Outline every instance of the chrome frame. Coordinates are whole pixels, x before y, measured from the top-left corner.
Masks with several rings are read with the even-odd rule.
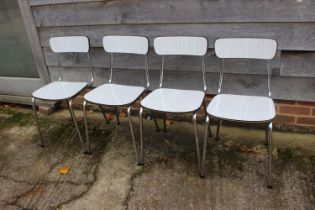
[[[164,132],[166,132],[166,117],[168,113],[169,112],[162,112],[157,110],[153,110],[145,107],[141,105],[140,111],[139,112],[140,134],[140,156],[139,154],[140,159],[139,164],[144,165],[143,143],[143,113],[146,109],[151,112],[151,114],[153,117],[157,132],[158,131],[160,131],[159,127],[156,121],[155,114],[154,116],[153,112],[159,112],[163,114],[164,115],[163,124],[164,128]],[[201,160],[200,155],[199,140],[197,128],[197,112],[203,105],[205,108],[205,99],[203,99],[203,103],[201,105],[198,109],[187,113],[192,113],[192,119],[194,126],[194,134],[196,146],[197,154],[197,158],[198,170],[200,177],[201,175]],[[206,71],[205,58],[205,54],[202,58],[201,66],[202,70],[203,86],[203,90],[205,93],[207,89],[206,82]],[[160,73],[160,81],[159,88],[162,88],[163,86],[164,69],[165,63],[165,57],[163,54],[162,57]],[[210,127],[209,125],[207,131],[210,131],[210,135],[211,133]],[[178,114],[188,114],[186,113],[175,113]],[[205,113],[206,115],[206,111],[205,109]]]
[[[37,100],[50,101],[66,101],[67,106],[76,131],[83,149],[85,153],[87,153],[87,149],[86,148],[80,132],[79,130],[78,123],[77,125],[75,114],[72,108],[72,99],[76,97],[80,92],[78,93],[72,97],[61,100],[50,100],[32,97],[32,108],[38,131],[39,135],[39,145],[42,147],[44,147],[43,137],[41,131],[37,113],[36,110],[36,98]],[[89,66],[91,73],[91,81],[89,85],[91,87],[94,81],[94,71],[92,67],[90,57],[89,52],[86,53],[88,58]],[[59,72],[58,81],[63,81],[62,75],[63,77],[63,72],[61,68],[60,61],[60,53],[56,53],[57,55],[57,59]]]
[[[132,106],[142,95],[142,93],[139,97],[132,102],[131,103],[118,106],[112,106],[104,104],[100,104],[88,101],[84,99],[83,106],[83,113],[85,129],[85,133],[87,144],[87,153],[91,154],[90,143],[89,135],[88,130],[87,114],[86,107],[89,104],[97,105],[101,111],[101,112],[103,116],[108,125],[110,123],[106,116],[105,110],[101,107],[103,106],[107,106],[114,107],[115,111],[117,127],[118,125],[119,127],[120,123],[118,108],[123,107],[127,107],[128,122],[129,124],[131,135],[135,153],[136,161],[138,165],[141,165],[141,155],[139,158],[139,154],[135,137],[132,119],[131,112]],[[146,82],[145,89],[148,89],[149,85],[150,85],[149,80],[149,73],[148,56],[146,53],[145,58],[145,69],[144,67],[145,72]],[[109,84],[112,84],[114,67],[113,69],[114,54],[110,52],[110,77],[108,81]],[[141,144],[141,150],[143,150],[143,146]]]
[[[206,109],[205,108],[206,116],[205,131],[204,140],[203,151],[200,170],[200,175],[202,178],[205,177],[205,171],[204,167],[205,163],[207,146],[208,136],[208,132],[212,130],[211,129],[209,130],[210,125],[209,120],[210,122],[210,118],[217,120],[217,127],[216,138],[215,138],[218,142],[220,139],[220,129],[222,122],[222,120],[226,120],[234,122],[239,122],[241,121],[237,121],[226,119],[217,118],[207,113]],[[272,188],[272,135],[273,125],[272,123],[274,119],[269,120],[271,121],[267,121],[251,122],[252,123],[262,123],[266,125],[265,132],[265,139],[266,143],[268,146],[268,169],[267,186],[268,188]],[[271,88],[271,64],[270,66],[271,60],[267,60],[267,71],[268,93],[268,97],[272,98],[271,97],[272,95]],[[224,75],[224,59],[221,59],[222,63],[220,71],[220,77],[219,81],[218,94],[220,94],[221,93]]]

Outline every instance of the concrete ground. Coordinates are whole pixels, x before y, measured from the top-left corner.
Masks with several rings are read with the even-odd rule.
[[[118,129],[113,121],[110,125],[104,123],[99,113],[89,113],[90,119],[89,123],[92,148],[92,155],[84,155],[66,110],[50,116],[40,115],[46,147],[42,148],[37,144],[38,135],[30,109],[13,108],[0,106],[0,209],[40,209],[79,210],[127,209],[315,209],[315,136],[298,134],[274,132],[274,189],[267,189],[266,184],[267,151],[264,142],[264,132],[260,130],[228,127],[222,127],[222,143],[210,141],[208,145],[208,153],[206,163],[206,179],[199,178],[196,166],[196,158],[192,123],[175,122],[169,126],[169,133],[156,133],[152,121],[144,120],[145,166],[135,166],[134,153],[129,130],[126,118],[122,119],[122,124]],[[65,166],[70,168],[69,174],[59,175],[59,169]],[[83,134],[83,129],[81,112],[77,111],[79,125]],[[200,137],[203,133],[204,127],[199,125]],[[138,124],[135,124],[136,136],[138,136]]]

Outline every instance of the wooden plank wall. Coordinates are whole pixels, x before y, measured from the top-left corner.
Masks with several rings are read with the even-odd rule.
[[[304,101],[315,101],[315,1],[311,0],[298,1],[294,0],[181,0],[34,0],[29,0],[46,62],[52,79],[56,79],[58,74],[57,57],[50,51],[48,42],[50,37],[68,35],[85,35],[90,37],[92,65],[96,73],[96,85],[104,82],[109,78],[108,63],[108,55],[103,51],[101,40],[104,35],[140,35],[148,37],[152,46],[153,39],[158,36],[177,35],[202,36],[207,37],[209,41],[209,50],[206,61],[208,93],[216,94],[218,85],[218,73],[220,66],[220,61],[213,53],[213,45],[216,38],[231,37],[245,37],[272,38],[278,40],[279,50],[272,63],[272,89],[274,98],[281,99]],[[227,63],[226,74],[223,85],[223,92],[267,95],[266,65],[263,61],[232,60]],[[166,65],[165,85],[169,87],[175,87],[201,89],[200,58],[174,57],[168,57]],[[144,65],[144,58],[137,56],[115,56],[115,66],[114,81],[129,84],[143,84],[144,75],[142,69]],[[72,80],[85,80],[89,77],[88,61],[84,55],[67,54],[61,57],[61,66],[65,71],[65,78]],[[158,86],[160,59],[151,48],[149,55],[151,90]]]

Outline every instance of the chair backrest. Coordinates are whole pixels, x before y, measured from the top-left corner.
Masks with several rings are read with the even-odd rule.
[[[94,81],[94,74],[89,54],[89,47],[90,49],[89,43],[89,39],[85,36],[66,36],[62,37],[51,37],[49,41],[51,49],[54,53],[57,53],[58,64],[59,70],[59,81],[63,80],[62,79],[62,70],[60,66],[60,59],[59,54],[64,53],[83,53],[87,54],[91,76],[90,80],[89,85],[92,86]]]
[[[50,46],[52,51],[56,53],[87,53],[89,50],[89,41],[87,37],[83,36],[66,36],[64,37],[54,37],[49,40]]]
[[[203,88],[205,92],[207,88],[206,86],[205,73],[205,56],[207,52],[208,46],[208,42],[206,38],[202,37],[175,36],[168,37],[158,37],[154,39],[154,47],[156,54],[161,55],[162,57],[162,61],[160,75],[160,82],[159,87],[162,88],[163,84],[163,80],[165,56],[197,56],[202,57],[201,67],[202,71],[203,81]]]
[[[104,36],[103,39],[103,46],[105,51],[109,53],[124,53],[133,54],[146,55],[148,52],[149,46],[149,42],[147,38],[146,37],[136,36]]]
[[[271,97],[271,84],[270,80],[271,72],[270,61],[275,55],[277,51],[277,43],[275,40],[271,39],[244,38],[243,38],[226,38],[222,39],[215,40],[215,52],[218,57],[223,59],[222,66],[220,73],[220,77],[219,84],[218,93],[221,93],[221,91],[223,80],[224,59],[259,59],[267,61],[268,93],[269,97]]]
[[[271,39],[244,38],[243,38],[227,38],[223,39],[219,39],[215,41],[215,51],[216,55],[220,58],[237,58],[254,59],[258,59],[271,60],[275,56],[277,49],[277,43],[275,40]]]
[[[112,81],[113,75],[113,54],[125,54],[144,55],[145,57],[145,65],[144,65],[146,80],[146,85],[147,89],[149,86],[149,82],[148,61],[147,56],[149,49],[149,42],[148,38],[140,36],[104,36],[103,39],[103,46],[104,50],[110,54],[110,74],[109,83],[113,82]]]
[[[203,37],[198,37],[178,36],[174,36],[170,37],[158,37],[154,39],[154,47],[156,54],[161,55],[180,55],[199,56],[204,56],[207,52],[208,45],[207,43],[207,39]]]

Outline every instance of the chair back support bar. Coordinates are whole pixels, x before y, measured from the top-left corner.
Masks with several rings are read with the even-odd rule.
[[[54,37],[49,40],[50,46],[52,51],[56,53],[87,53],[89,50],[89,42],[87,37],[83,36],[69,36],[67,37]]]
[[[204,56],[207,52],[208,45],[207,43],[207,39],[203,37],[189,37],[181,36],[175,37],[177,36],[173,37],[159,37],[154,40],[154,47],[156,54],[161,55],[178,55],[199,56]]]
[[[220,58],[235,58],[254,59],[258,59],[271,60],[275,56],[277,49],[277,43],[275,40],[269,39],[246,38],[227,38],[225,39],[220,39],[216,40],[215,45],[215,51],[216,55]]]
[[[146,55],[148,52],[149,46],[149,42],[147,38],[146,37],[136,36],[107,36],[103,37],[103,46],[105,51],[109,53],[124,53],[133,54]]]

